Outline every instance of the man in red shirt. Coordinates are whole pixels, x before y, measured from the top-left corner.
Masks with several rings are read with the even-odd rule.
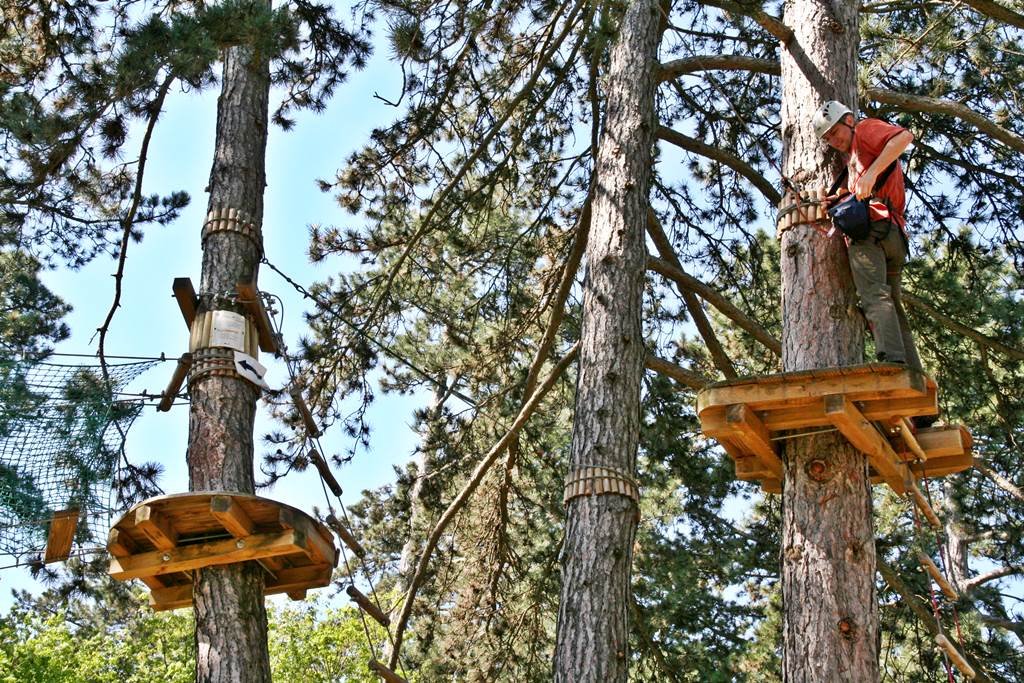
[[[814,115],[815,133],[830,146],[842,154],[848,167],[848,188],[860,199],[871,197],[869,204],[871,231],[867,238],[850,242],[848,248],[851,270],[862,307],[873,332],[878,360],[906,364],[918,370],[922,368],[901,300],[900,288],[901,274],[908,255],[908,242],[904,213],[906,200],[903,174],[898,158],[913,140],[913,135],[903,128],[870,117],[856,123],[852,111],[840,102],[829,101]],[[874,186],[890,164],[896,165],[879,188]]]

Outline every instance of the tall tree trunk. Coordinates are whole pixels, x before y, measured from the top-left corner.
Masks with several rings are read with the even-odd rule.
[[[878,616],[875,583],[876,568],[870,480],[866,458],[836,433],[791,439],[785,442],[784,462],[782,571],[784,608],[783,680],[792,683],[811,681],[826,683],[878,681],[878,651]],[[806,187],[828,187],[841,167],[839,159],[813,134],[812,116],[825,100],[838,99],[856,111],[857,20],[858,4],[849,0],[827,3],[814,0],[792,0],[786,4],[784,22],[794,30],[794,38],[780,50],[783,96],[781,115],[783,173]],[[782,240],[783,332],[783,363],[786,371],[861,363],[863,354],[863,326],[854,306],[855,296],[842,238],[826,238],[808,225],[788,231]]]
[[[968,578],[970,545],[967,538],[969,531],[965,525],[962,512],[955,493],[955,483],[950,479],[944,479],[942,485],[944,493],[943,502],[945,525],[944,529],[946,538],[945,547],[946,554],[943,566],[946,573],[946,578],[961,592]]]
[[[641,323],[642,295],[646,250],[644,242],[653,140],[655,83],[653,75],[659,32],[659,8],[655,1],[629,3],[611,56],[607,86],[607,116],[596,164],[597,186],[587,261],[580,354],[570,471],[592,466],[609,467],[634,476],[639,435],[639,399],[644,353]],[[577,497],[569,501],[562,558],[562,586],[556,638],[554,680],[573,683],[627,681],[627,615],[630,602],[630,574],[637,517],[637,505],[628,497],[610,494]]]
[[[271,680],[267,640],[267,619],[263,596],[264,578],[260,565],[251,562],[199,570],[196,574],[194,592],[197,681],[250,683]],[[249,47],[233,47],[224,52],[223,83],[219,100],[214,158],[209,184],[209,209],[236,208],[257,226],[262,224],[269,95],[269,65],[265,56],[256,56]],[[207,376],[192,385],[188,456],[191,489],[254,492],[253,435],[257,388],[239,377]],[[201,281],[200,310],[227,309],[243,312],[237,303],[227,298],[239,281],[256,281],[261,249],[246,236],[232,232],[217,232],[205,239]]]

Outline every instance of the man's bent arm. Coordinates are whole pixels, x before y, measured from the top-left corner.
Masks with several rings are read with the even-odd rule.
[[[880,172],[899,157],[903,152],[915,139],[911,131],[903,130],[888,141],[877,157],[858,180],[854,189],[858,198],[863,199],[870,196]]]

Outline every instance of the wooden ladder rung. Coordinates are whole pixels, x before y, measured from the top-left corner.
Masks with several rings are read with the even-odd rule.
[[[958,594],[954,588],[943,575],[939,569],[931,559],[924,553],[918,551],[917,556],[922,567],[928,573],[940,588],[944,595],[951,600],[958,600]]]
[[[346,589],[347,593],[354,602],[365,612],[385,628],[388,628],[390,624],[390,618],[386,615],[366,596],[352,585],[349,585]]]
[[[334,494],[339,497],[343,494],[343,490],[331,471],[326,461],[316,448],[311,448],[309,455],[310,459],[316,467],[321,477]]]
[[[184,353],[178,360],[175,370],[166,390],[162,392],[160,402],[157,406],[157,410],[163,412],[169,411],[173,404],[178,394],[192,364],[192,357],[191,353]]]
[[[366,554],[365,550],[352,534],[341,523],[333,514],[329,514],[325,520],[328,525],[350,549],[358,558],[364,558]]]
[[[910,483],[908,487],[912,494],[915,503],[918,508],[934,528],[938,529],[942,529],[942,524],[938,517],[932,509],[926,498],[914,483]]]
[[[951,661],[961,672],[966,677],[973,680],[977,674],[964,657],[947,637],[941,633],[935,636],[935,640],[939,647],[943,649]]]
[[[310,436],[315,438],[321,436],[322,433],[317,424],[303,397],[300,389],[293,387],[288,391],[303,421]]]
[[[369,660],[368,668],[379,676],[388,683],[407,683],[406,679],[405,679],[394,672],[383,664],[375,660]]]

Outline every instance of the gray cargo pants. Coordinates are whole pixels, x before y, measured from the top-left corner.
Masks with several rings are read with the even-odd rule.
[[[923,369],[911,334],[901,299],[900,283],[902,270],[907,258],[907,243],[900,228],[885,221],[871,223],[871,236],[863,240],[852,242],[848,249],[852,276],[865,314],[872,329],[879,361],[902,362],[915,369]]]

